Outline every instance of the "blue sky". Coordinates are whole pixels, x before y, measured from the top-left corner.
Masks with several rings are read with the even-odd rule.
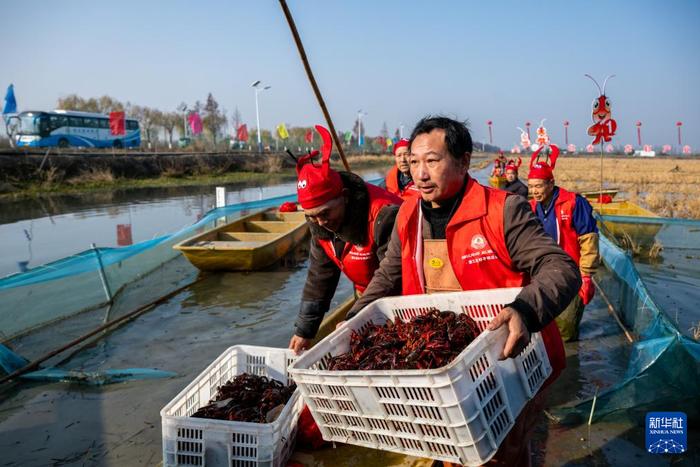
[[[350,130],[359,108],[367,112],[365,119],[369,134],[377,134],[385,121],[392,131],[402,122],[406,132],[426,113],[441,113],[470,120],[475,140],[487,138],[486,119],[494,120],[494,142],[507,148],[519,141],[516,127],[545,118],[554,142],[564,143],[562,120],[570,120],[570,141],[580,146],[590,142],[584,131],[590,123],[590,103],[598,94],[594,84],[582,75],[589,73],[601,80],[608,74],[616,74],[606,88],[619,126],[616,144],[636,143],[635,121],[642,120],[644,143],[675,144],[677,119],[683,121],[684,142],[700,149],[700,2],[692,1],[546,2],[485,1],[348,1],[294,0],[288,1],[336,127]],[[249,83],[259,79],[273,88],[261,94],[261,126],[271,128],[283,121],[293,126],[324,122],[277,1],[122,1],[116,2],[27,0],[0,5],[0,26],[4,36],[0,69],[0,88],[14,82],[19,109],[54,109],[57,98],[74,92],[86,98],[105,94],[137,104],[173,111],[180,102],[204,101],[210,91],[230,114],[237,105],[249,127],[255,126],[254,95]]]

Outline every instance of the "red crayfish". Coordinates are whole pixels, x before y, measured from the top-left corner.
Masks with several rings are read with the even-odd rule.
[[[214,398],[206,405],[195,412],[191,417],[261,423],[271,423],[270,414],[278,414],[291,397],[297,387],[294,383],[286,387],[279,381],[265,377],[243,373],[232,380],[219,387]]]
[[[427,369],[439,368],[448,364],[458,355],[479,335],[480,331],[475,321],[465,314],[432,309],[425,314],[417,316],[405,323],[398,318],[383,325],[369,324],[359,332],[352,331],[350,341],[350,351],[333,357],[328,361],[328,369],[337,371],[348,370]]]

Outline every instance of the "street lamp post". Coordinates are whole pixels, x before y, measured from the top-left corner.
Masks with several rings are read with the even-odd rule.
[[[358,147],[362,147],[364,143],[364,139],[362,137],[362,116],[366,116],[368,114],[360,109],[359,111],[358,109]]]
[[[563,123],[563,124],[565,131],[565,144],[568,148],[568,129],[570,122],[567,120],[566,119]]]
[[[267,86],[261,87],[261,81],[257,80],[250,85],[255,89],[256,120],[258,151],[262,153],[262,143],[260,126],[259,111],[259,103],[258,94],[263,91],[271,88],[271,86]]]

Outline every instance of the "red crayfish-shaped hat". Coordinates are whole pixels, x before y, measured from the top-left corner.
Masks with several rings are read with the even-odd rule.
[[[522,164],[522,160],[519,156],[517,162],[513,159],[510,159],[506,165],[505,168],[506,172],[508,170],[512,170],[516,172],[517,172],[519,168]]]
[[[405,147],[409,147],[411,141],[405,138],[403,138],[399,140],[399,141],[395,143],[393,150],[393,151],[395,155],[399,148]]]
[[[546,158],[550,161],[540,161],[539,158],[540,153],[545,145],[541,146],[532,154],[530,164],[530,171],[527,179],[533,179],[554,180],[553,171],[560,152],[558,146],[552,144],[548,146],[551,148],[551,153]]]
[[[298,176],[297,190],[298,200],[303,209],[312,209],[340,196],[344,187],[339,173],[330,168],[330,158],[332,150],[332,140],[329,130],[317,124],[315,128],[320,135],[323,143],[321,149],[321,165],[313,164],[313,158],[318,155],[320,151],[314,151],[302,157],[298,160],[296,169]]]

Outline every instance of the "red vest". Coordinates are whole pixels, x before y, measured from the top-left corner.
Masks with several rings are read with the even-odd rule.
[[[528,284],[530,278],[526,273],[515,271],[505,242],[504,223],[504,206],[506,197],[513,195],[504,191],[485,187],[470,178],[461,204],[446,227],[446,236],[449,259],[462,290],[473,290],[515,287],[520,287]],[[397,215],[396,224],[402,247],[402,285],[403,295],[424,293],[422,246],[422,234],[418,239],[420,217],[419,200],[404,202]],[[556,324],[553,320],[543,329],[541,333],[553,370],[547,384],[554,380],[565,366],[565,355],[562,340]]]
[[[376,245],[374,239],[374,227],[377,216],[381,209],[388,205],[401,205],[401,199],[381,188],[365,183],[369,196],[369,213],[367,221],[367,239],[364,245],[354,245],[347,242],[339,259],[336,255],[332,240],[318,239],[319,244],[328,256],[354,284],[357,292],[363,292],[371,280],[375,271],[378,267],[379,263],[376,252]]]
[[[578,239],[578,235],[573,225],[573,216],[575,205],[576,194],[559,187],[559,193],[554,205],[555,215],[557,223],[558,238],[555,239],[561,248],[571,256],[578,266],[580,260],[580,245]],[[533,199],[530,202],[533,212],[536,212],[537,201]]]
[[[394,165],[387,174],[385,181],[386,190],[391,193],[402,198],[404,200],[419,198],[421,195],[419,190],[417,189],[412,181],[402,190],[399,188],[398,179],[398,169],[396,165]]]

